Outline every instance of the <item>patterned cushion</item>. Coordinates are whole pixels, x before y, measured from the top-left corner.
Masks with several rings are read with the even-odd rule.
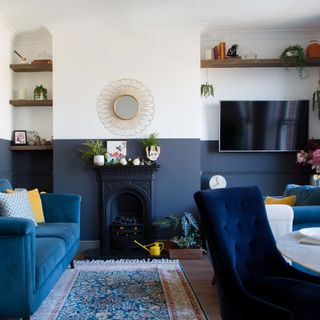
[[[7,216],[14,217],[31,219],[35,224],[37,226],[30,203],[26,190],[21,192],[14,193],[8,194],[4,193],[0,193],[0,216]]]

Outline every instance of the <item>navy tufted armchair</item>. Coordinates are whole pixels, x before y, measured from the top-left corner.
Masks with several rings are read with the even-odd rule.
[[[257,187],[244,187],[199,191],[194,196],[203,221],[215,272],[215,277],[219,294],[221,315],[224,320],[284,320],[288,319],[301,320],[313,320],[320,319],[320,278],[303,273],[290,266],[283,258],[277,249],[267,218],[262,196]]]

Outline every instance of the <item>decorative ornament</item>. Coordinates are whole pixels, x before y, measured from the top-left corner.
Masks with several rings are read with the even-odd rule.
[[[153,119],[155,113],[153,96],[148,88],[142,83],[134,79],[124,79],[116,80],[110,83],[103,88],[98,98],[97,105],[97,110],[98,116],[102,124],[110,131],[118,135],[127,136],[131,136],[143,131],[148,127]],[[139,105],[139,110],[133,118],[129,119],[121,119],[116,113],[114,109],[114,105],[117,99],[123,96],[131,96],[135,98]]]
[[[140,165],[140,159],[139,158],[135,158],[133,161],[133,165],[138,166]]]
[[[157,146],[151,145],[153,146],[148,146],[145,148],[146,152],[146,155],[148,159],[152,161],[156,161],[158,158],[160,154],[161,149],[159,148],[161,147]]]
[[[120,164],[124,166],[127,165],[127,161],[126,158],[121,158],[119,162]]]

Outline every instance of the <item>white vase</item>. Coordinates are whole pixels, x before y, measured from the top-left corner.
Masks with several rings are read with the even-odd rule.
[[[93,161],[94,165],[101,166],[103,166],[105,162],[105,158],[104,155],[95,155],[93,159]]]

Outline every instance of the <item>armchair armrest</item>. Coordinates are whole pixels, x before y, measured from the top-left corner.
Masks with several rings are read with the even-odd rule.
[[[12,315],[29,315],[32,302],[30,300],[31,294],[35,289],[35,226],[33,222],[28,219],[8,217],[0,217],[0,297],[0,318],[12,318]]]
[[[81,196],[75,194],[49,193],[47,194],[40,194],[41,198],[43,210],[46,222],[67,222],[80,223],[80,210]]]
[[[0,237],[5,236],[25,236],[29,234],[34,235],[35,231],[35,226],[33,222],[29,219],[12,217],[1,217],[0,220]]]

